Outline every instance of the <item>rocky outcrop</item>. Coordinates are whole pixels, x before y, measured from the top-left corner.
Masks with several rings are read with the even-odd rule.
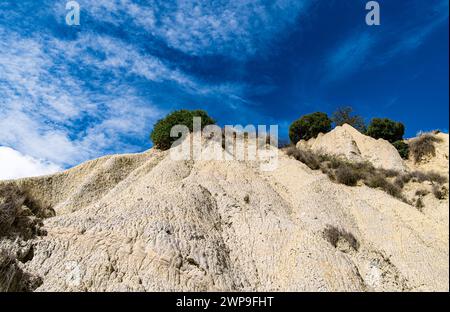
[[[375,167],[389,170],[406,171],[407,168],[395,147],[385,140],[381,139],[377,140],[368,136],[364,135],[349,125],[345,124],[342,126],[338,126],[330,132],[325,134],[319,134],[317,138],[314,138],[307,141],[302,140],[296,146],[300,148],[308,148],[318,153],[322,153],[342,157],[354,162],[361,162],[368,161]]]
[[[301,163],[280,153],[278,168],[270,172],[262,172],[258,163],[251,161],[173,161],[167,152],[151,150],[143,154],[110,156],[89,162],[55,175],[0,183],[0,188],[13,184],[19,191],[2,202],[2,208],[14,206],[17,213],[28,207],[33,217],[42,220],[44,226],[33,235],[25,237],[8,214],[9,234],[0,238],[1,246],[14,255],[0,258],[2,272],[10,272],[8,282],[1,281],[3,290],[12,289],[5,285],[29,285],[22,290],[51,291],[337,291],[448,291],[449,274],[448,257],[448,226],[387,194],[383,191],[362,186],[352,188],[334,183],[319,171],[313,171]],[[443,215],[449,209],[439,205],[433,213]],[[360,142],[358,150],[365,150]]]

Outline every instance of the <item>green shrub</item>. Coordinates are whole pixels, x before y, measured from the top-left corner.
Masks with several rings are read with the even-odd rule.
[[[297,120],[292,123],[289,129],[289,136],[292,143],[295,144],[301,140],[308,140],[315,137],[320,133],[325,133],[330,131],[332,122],[328,117],[326,113],[316,112],[311,114],[303,116]]]
[[[395,141],[395,142],[391,144],[396,148],[403,160],[404,159],[408,159],[409,157],[409,145],[403,141],[401,140],[398,141]]]
[[[172,145],[181,135],[178,137],[171,137],[170,134],[172,127],[179,125],[183,125],[188,127],[190,132],[194,131],[193,130],[193,117],[201,117],[201,126],[202,130],[205,126],[216,123],[205,111],[199,110],[190,111],[188,110],[180,110],[169,114],[164,118],[160,120],[156,123],[150,136],[155,146],[161,150],[165,150],[170,149]]]
[[[361,116],[357,115],[352,115],[353,109],[352,107],[339,107],[333,114],[331,118],[336,127],[337,126],[341,126],[345,124],[347,124],[353,127],[362,133],[366,133],[366,127],[364,119]]]
[[[380,139],[381,138],[386,140],[392,143],[403,139],[405,128],[403,124],[399,122],[396,122],[386,118],[383,119],[379,118],[374,118],[370,124],[367,130],[366,134],[376,139]]]

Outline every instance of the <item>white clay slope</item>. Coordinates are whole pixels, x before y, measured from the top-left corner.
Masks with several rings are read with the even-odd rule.
[[[448,216],[448,199],[434,209],[432,215],[421,212],[381,191],[363,186],[349,187],[332,182],[321,172],[312,170],[281,152],[278,169],[272,172],[261,172],[257,163],[229,161],[172,161],[168,152],[152,150],[142,154],[109,156],[86,163],[62,173],[51,176],[0,183],[14,183],[34,201],[34,206],[47,211],[43,227],[48,235],[38,235],[26,241],[33,249],[33,257],[18,264],[23,270],[40,278],[42,282],[36,291],[351,291],[449,291],[449,228],[437,215]],[[338,237],[335,246],[322,234],[330,225],[354,235],[359,245],[356,251],[343,237]],[[13,244],[4,238],[2,245]]]

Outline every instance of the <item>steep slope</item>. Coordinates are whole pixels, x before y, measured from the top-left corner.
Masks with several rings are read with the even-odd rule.
[[[416,164],[412,156],[406,163],[410,171],[418,170],[428,172],[437,172],[445,176],[449,177],[449,134],[445,133],[438,133],[434,135],[439,139],[434,143],[435,151],[435,155],[429,155]],[[423,199],[424,206],[423,213],[424,213],[438,222],[448,227],[449,225],[449,205],[448,200],[438,200],[432,191],[434,185],[412,185],[411,187],[414,191],[417,189],[424,189],[430,191],[430,193],[424,196]],[[449,184],[446,182],[443,192],[448,194]],[[417,138],[412,138],[407,141],[410,142]]]
[[[312,171],[303,164],[280,153],[278,170],[262,173],[257,162],[217,161],[172,161],[168,152],[152,150],[142,154],[110,156],[89,162],[57,175],[14,181],[0,182],[0,187],[16,185],[24,195],[24,205],[43,220],[43,230],[30,237],[17,237],[11,234],[0,237],[0,247],[8,248],[17,243],[32,249],[32,254],[16,260],[19,269],[41,281],[35,285],[37,291],[204,291],[208,290],[287,291],[448,291],[449,276],[448,249],[448,227],[414,208],[380,191],[363,186],[351,188],[333,183],[319,171]]]

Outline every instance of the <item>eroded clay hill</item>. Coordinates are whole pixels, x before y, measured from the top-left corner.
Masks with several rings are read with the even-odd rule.
[[[153,150],[141,154],[104,157],[52,176],[0,182],[0,250],[0,290],[73,291],[344,291],[449,291],[449,250],[448,199],[429,199],[423,212],[381,191],[364,186],[350,187],[332,182],[327,176],[280,152],[278,170],[263,173],[256,162],[218,161],[172,161],[168,152]]]

